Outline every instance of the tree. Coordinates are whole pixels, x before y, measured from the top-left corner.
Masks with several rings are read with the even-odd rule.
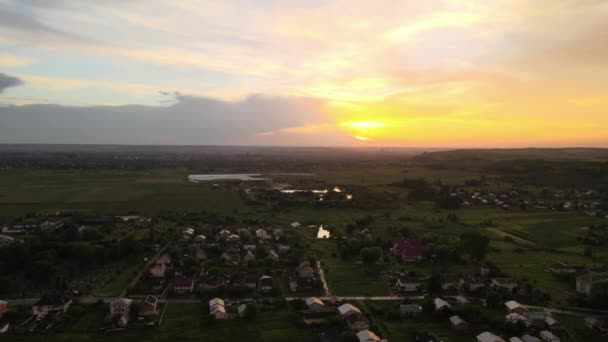
[[[481,261],[484,259],[487,254],[489,245],[489,238],[483,235],[478,232],[465,232],[460,236],[461,242],[461,246],[463,250],[476,260]]]
[[[382,254],[382,250],[381,248],[376,246],[377,247],[362,248],[360,251],[361,259],[364,264],[373,264],[377,262],[380,258]]]
[[[344,332],[342,335],[342,341],[345,342],[359,342],[359,338],[357,336],[354,332],[348,331],[349,332]]]

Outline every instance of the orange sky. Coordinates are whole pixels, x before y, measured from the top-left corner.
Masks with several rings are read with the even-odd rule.
[[[56,104],[68,107],[106,106],[113,115],[131,115],[119,106],[135,104],[168,108],[169,114],[183,109],[184,96],[218,100],[221,106],[206,107],[203,100],[190,107],[183,127],[200,125],[200,135],[184,138],[160,131],[155,135],[174,143],[229,143],[285,145],[334,145],[450,147],[608,146],[608,45],[605,38],[608,27],[608,2],[600,0],[510,0],[348,1],[344,0],[295,2],[253,1],[214,1],[96,2],[92,1],[39,3],[5,0],[0,16],[0,72],[22,82],[0,87],[0,105]],[[273,112],[261,114],[250,94],[271,98]],[[207,126],[240,133],[231,140],[213,140]],[[242,124],[262,116],[268,125]],[[236,117],[227,120],[220,119],[227,111]],[[155,142],[142,131],[141,141]],[[217,119],[217,125],[198,124]]]

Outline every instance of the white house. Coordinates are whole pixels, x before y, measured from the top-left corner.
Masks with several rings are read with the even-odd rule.
[[[560,342],[560,339],[551,332],[546,330],[544,330],[540,332],[540,336],[543,341],[548,342]]]
[[[438,311],[444,310],[451,309],[451,307],[449,303],[448,303],[444,300],[440,298],[435,298],[434,301],[435,310]]]
[[[506,342],[500,337],[495,335],[490,332],[487,331],[477,335],[477,342]]]
[[[225,319],[227,318],[227,314],[225,308],[224,300],[219,298],[215,298],[209,301],[210,312],[210,315],[214,316],[217,319]]]

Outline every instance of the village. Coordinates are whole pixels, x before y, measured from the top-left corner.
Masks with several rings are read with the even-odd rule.
[[[302,239],[301,224],[293,222],[285,227],[245,228],[205,225],[180,228],[172,240],[155,246],[144,260],[141,270],[118,297],[101,297],[78,291],[45,293],[38,299],[0,301],[0,333],[17,335],[44,334],[65,329],[73,305],[81,309],[93,306],[106,312],[95,331],[116,334],[126,330],[158,327],[162,325],[167,308],[178,303],[200,303],[207,321],[255,320],[256,312],[289,308],[300,317],[292,324],[302,324],[315,330],[320,341],[331,342],[357,340],[361,342],[386,341],[378,327],[380,316],[406,324],[422,320],[444,321],[456,336],[473,336],[480,342],[521,341],[568,341],[568,335],[551,309],[544,307],[547,302],[533,297],[533,289],[504,274],[494,266],[470,259],[472,273],[432,273],[388,271],[377,276],[384,277],[391,292],[389,296],[356,296],[344,297],[333,295],[326,281],[321,261],[306,249],[308,239]],[[392,257],[404,268],[439,262],[417,238],[394,236],[387,247],[375,260]],[[546,271],[558,277],[567,276],[576,279],[576,290],[582,295],[590,295],[594,286],[608,278],[608,272],[564,263],[546,264]],[[3,228],[3,232],[58,232],[74,222],[69,213],[57,213],[36,223],[34,219]],[[77,232],[82,235],[110,222],[128,223],[132,229],[145,230],[153,226],[153,218],[133,215],[112,218],[78,219]],[[591,332],[607,334],[607,326],[601,315],[585,315],[578,312],[577,316]],[[487,311],[494,315],[503,310],[503,323],[499,326],[480,317],[480,312]],[[442,341],[431,329],[416,333],[420,341]],[[318,235],[310,238],[327,241],[340,239],[321,227]],[[25,303],[31,303],[31,312],[24,310]],[[479,327],[494,329],[479,332]]]

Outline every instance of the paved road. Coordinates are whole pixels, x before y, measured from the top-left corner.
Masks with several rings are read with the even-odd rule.
[[[322,269],[320,261],[317,260],[317,267],[319,271],[319,275],[320,279],[322,282],[324,290],[324,294],[326,297],[330,297],[331,295],[331,294],[328,287],[323,269]]]

